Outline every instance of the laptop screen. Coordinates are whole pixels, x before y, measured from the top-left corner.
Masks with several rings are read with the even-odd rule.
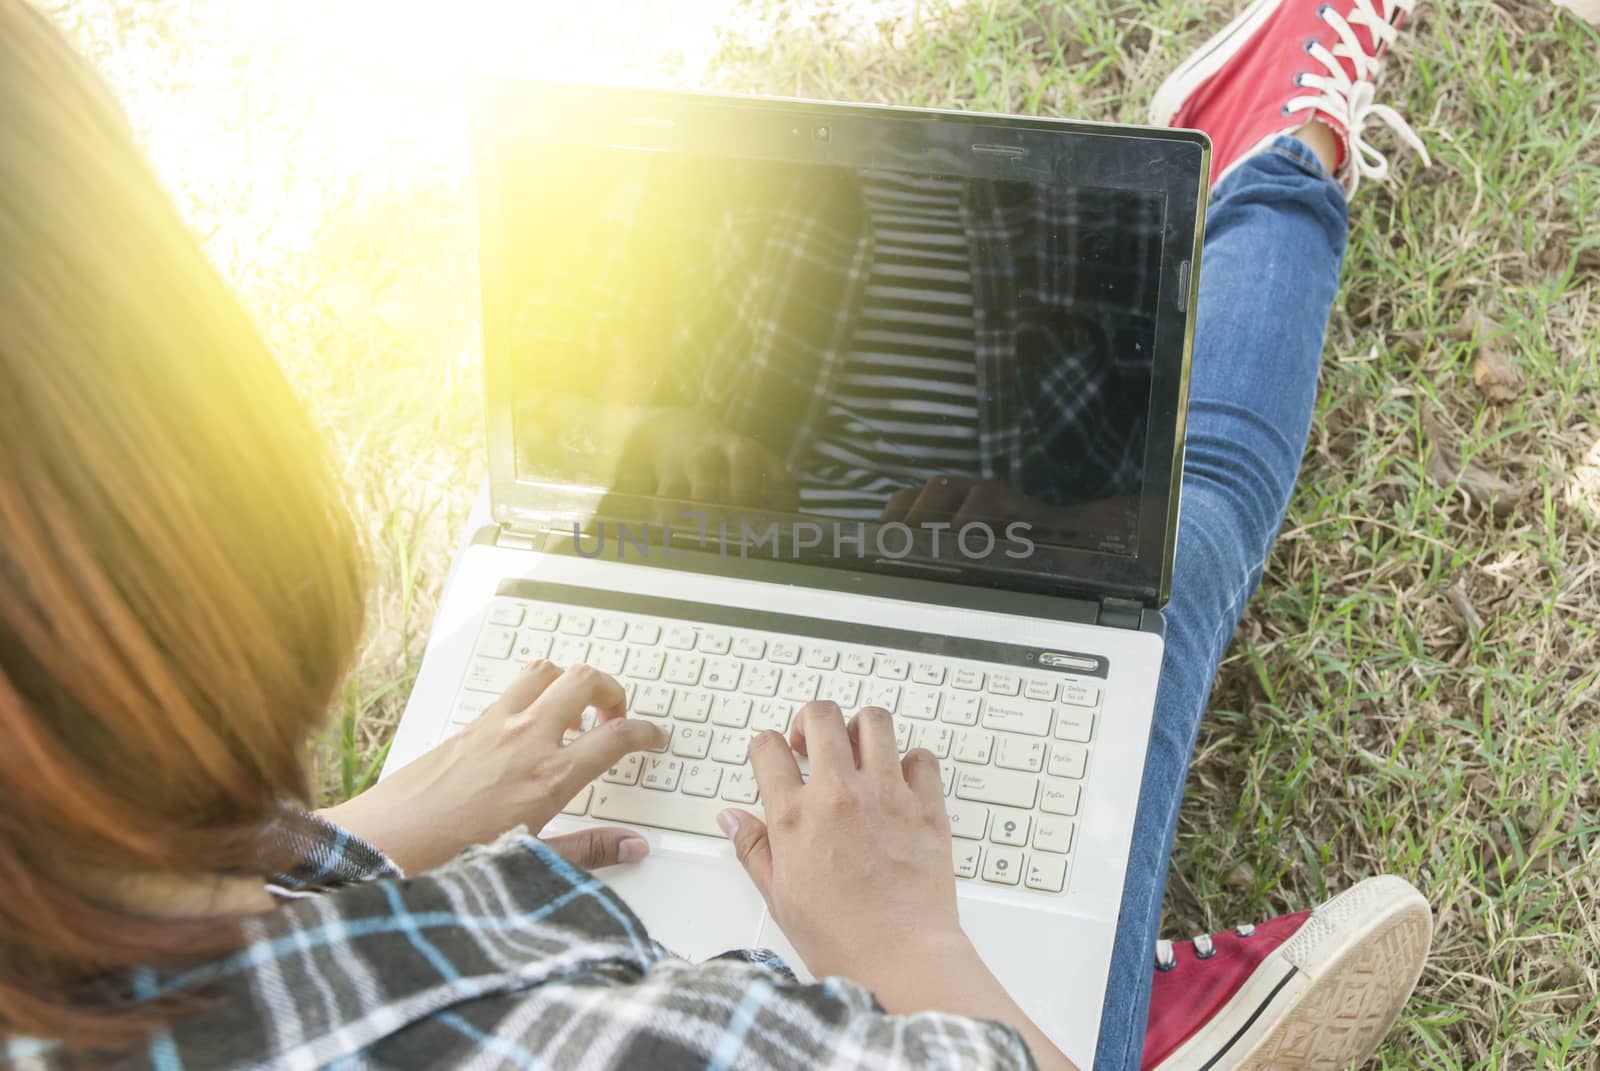
[[[1168,508],[1147,493],[1149,463],[1172,469],[1172,456],[1148,456],[1167,200],[1161,191],[1064,182],[1050,172],[1030,175],[1001,158],[975,166],[936,146],[901,145],[863,160],[804,161],[658,149],[638,144],[562,145],[528,141],[506,147],[498,156],[499,282],[509,356],[514,473],[519,483],[589,490],[596,507],[578,523],[592,540],[667,543],[666,524],[722,551],[861,566],[906,559],[1025,572],[1055,549],[1134,559],[1147,511]],[[832,136],[820,125],[803,132],[815,143]]]

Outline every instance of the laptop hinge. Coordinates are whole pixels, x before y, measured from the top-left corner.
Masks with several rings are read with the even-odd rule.
[[[1137,601],[1107,596],[1100,601],[1096,622],[1099,626],[1137,630],[1142,627],[1145,607]]]
[[[541,535],[513,529],[505,525],[500,525],[496,531],[494,542],[496,546],[513,549],[533,551],[541,549],[543,539]]]

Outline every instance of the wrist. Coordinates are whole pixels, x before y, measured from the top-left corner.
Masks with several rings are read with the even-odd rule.
[[[841,969],[827,971],[851,978],[871,990],[887,1011],[894,1014],[905,1014],[936,1008],[949,1002],[940,998],[947,989],[947,982],[970,976],[974,968],[986,971],[971,941],[960,927],[951,929],[919,933],[887,941],[860,942],[852,946]]]

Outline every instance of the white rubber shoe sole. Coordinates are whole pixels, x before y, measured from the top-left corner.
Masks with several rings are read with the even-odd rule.
[[[1316,909],[1297,932],[1263,961],[1226,1009],[1158,1066],[1161,1071],[1334,1071],[1368,1059],[1388,1032],[1418,981],[1431,943],[1432,917],[1428,903],[1416,889],[1399,877],[1383,876],[1365,880]]]
[[[1170,74],[1158,89],[1152,101],[1149,116],[1152,125],[1169,126],[1184,102],[1200,85],[1217,73],[1279,6],[1284,0],[1253,0],[1246,8]]]

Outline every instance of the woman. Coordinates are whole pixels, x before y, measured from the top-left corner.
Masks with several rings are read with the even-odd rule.
[[[618,683],[590,668],[533,664],[472,728],[369,792],[317,818],[296,809],[308,799],[305,745],[350,662],[362,621],[364,564],[323,448],[263,344],[166,199],[99,84],[43,18],[20,0],[0,0],[0,728],[0,1031],[7,1066],[275,1066],[983,1067],[1070,1066],[988,973],[959,926],[938,768],[926,751],[897,756],[888,714],[809,704],[790,742],[768,733],[751,746],[770,826],[737,811],[724,816],[741,861],[821,984],[802,985],[759,951],[688,965],[652,942],[624,903],[583,869],[639,859],[645,842],[621,829],[539,842],[518,827],[538,829],[582,786],[623,755],[652,745],[657,729],[626,717]],[[1136,963],[1114,972],[1101,1051],[1108,1066],[1295,1066],[1293,1052],[1338,1065],[1369,1054],[1414,985],[1428,938],[1427,905],[1398,878],[1367,881],[1319,910],[1157,951],[1157,982],[1145,965],[1185,750],[1171,784],[1145,786],[1151,825],[1122,925],[1144,928]],[[1361,22],[1372,2],[1263,4],[1246,39],[1305,56],[1295,19],[1326,23],[1325,67],[1355,72],[1296,108],[1298,139],[1244,135],[1267,112],[1234,109],[1217,164],[1238,172],[1218,189],[1206,280],[1216,289],[1239,253],[1225,242],[1275,238],[1249,207],[1275,201],[1286,228],[1311,226],[1319,289],[1279,337],[1290,412],[1270,412],[1286,441],[1257,511],[1280,514],[1303,433],[1343,231],[1343,198],[1327,173],[1363,174],[1358,122],[1337,101],[1368,78],[1393,27]],[[1222,644],[1255,577],[1267,532],[1241,538],[1237,584],[1216,611],[1179,595],[1164,702],[1174,740],[1197,715]],[[1205,372],[1221,340],[1198,341],[1192,441],[1206,454],[1214,396],[1252,378]],[[1232,68],[1217,60],[1179,102],[1202,100]],[[1225,524],[1201,486],[1184,514]],[[562,736],[591,705],[602,721],[566,746]],[[802,784],[791,745],[810,754],[811,779]]]

